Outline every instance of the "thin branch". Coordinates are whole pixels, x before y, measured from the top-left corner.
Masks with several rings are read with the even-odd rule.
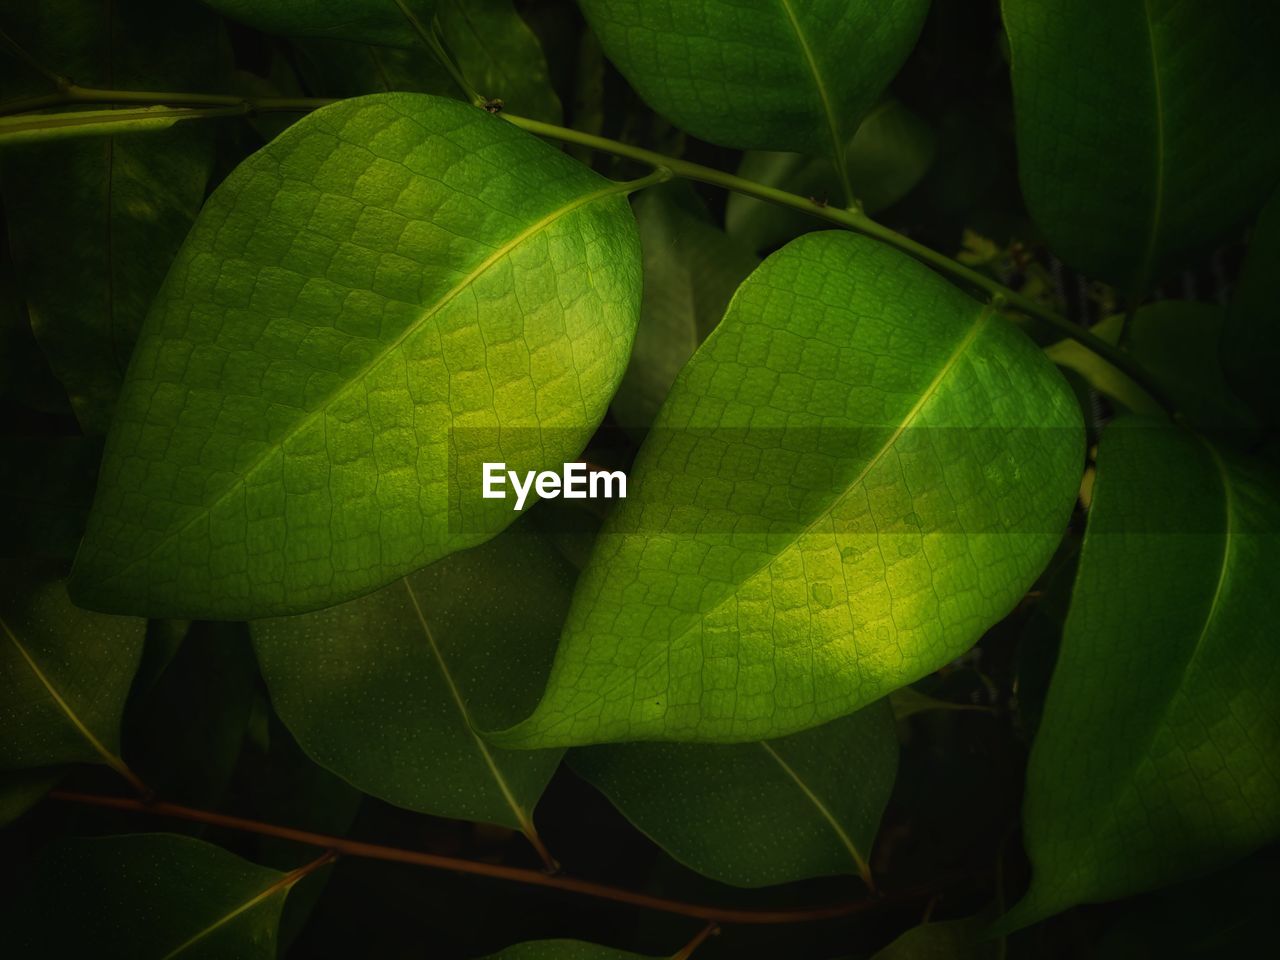
[[[1033,299],[1004,286],[997,281],[875,221],[858,210],[837,208],[720,170],[603,137],[503,112],[499,115],[525,131],[544,137],[628,158],[685,179],[706,183],[799,211],[813,217],[880,240],[985,293],[1000,308],[1008,307],[1042,322],[1063,337],[1078,342],[1128,376],[1171,414],[1176,409],[1165,390],[1128,354]],[[317,98],[248,98],[224,95],[104,90],[71,85],[56,103],[123,103],[173,105],[245,105],[248,112],[285,111],[305,112],[335,101]],[[32,108],[23,101],[0,102],[0,115]]]
[[[840,918],[873,911],[936,893],[936,889],[902,891],[890,897],[864,898],[823,906],[769,910],[743,909],[697,904],[649,895],[586,880],[529,869],[504,866],[362,842],[170,803],[53,789],[47,796],[60,801],[173,818],[249,833],[289,840],[330,850],[341,855],[409,864],[559,890],[657,911],[696,918],[713,923],[762,924],[792,924]]]
[[[719,928],[716,923],[710,922],[687,944],[672,956],[671,960],[688,960],[701,944],[710,937],[719,933]]]
[[[1128,375],[1170,412],[1175,408],[1162,388],[1126,354],[1035,300],[1006,287],[997,281],[873,220],[862,212],[838,208],[706,166],[612,140],[504,112],[502,116],[508,121],[534,134],[622,156],[658,168],[666,168],[676,176],[717,186],[796,210],[887,243],[942,271],[983,291],[1000,303],[1042,321],[1064,337],[1077,341]]]

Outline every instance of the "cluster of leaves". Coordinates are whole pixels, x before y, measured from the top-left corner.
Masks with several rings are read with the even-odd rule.
[[[665,950],[692,933],[664,921],[591,924],[564,907],[355,862],[348,854],[504,877],[714,920],[776,922],[867,912],[829,932],[689,942],[710,955],[869,956],[1110,955],[1209,956],[1236,949],[1266,921],[1280,827],[1280,645],[1280,484],[1277,322],[1267,290],[1280,250],[1279,14],[1261,0],[1092,2],[852,0],[276,0],[49,0],[5,10],[0,172],[6,244],[0,264],[0,478],[7,516],[0,541],[0,822],[17,871],[7,878],[6,938],[23,955],[267,957],[361,951],[418,955],[423,940],[514,958],[616,958]],[[578,458],[629,471],[630,498],[615,504],[541,503],[523,512],[481,495],[482,462],[541,471]],[[1229,303],[1157,299],[1157,286],[1253,225],[1250,247]],[[1069,323],[1030,247],[1090,276],[1119,310],[1088,330]],[[139,813],[184,820],[189,833],[133,833]],[[397,910],[405,933],[375,935],[366,913]]]

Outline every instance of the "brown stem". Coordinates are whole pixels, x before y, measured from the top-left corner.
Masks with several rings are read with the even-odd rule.
[[[742,909],[688,903],[561,875],[550,875],[538,870],[504,866],[357,841],[165,802],[60,790],[52,790],[48,797],[61,801],[174,818],[322,847],[337,854],[409,864],[550,888],[663,912],[696,918],[715,923],[764,924],[790,924],[839,918],[867,912],[936,892],[932,889],[904,891],[890,898],[861,899],[823,906],[766,910]]]
[[[687,960],[702,943],[711,936],[719,933],[719,926],[713,922],[709,922],[692,940],[672,956],[671,960]]]

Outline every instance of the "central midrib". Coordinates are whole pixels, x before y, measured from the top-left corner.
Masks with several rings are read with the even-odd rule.
[[[123,761],[105,746],[80,718],[46,675],[34,658],[7,623],[0,617],[0,626],[32,673],[43,687],[51,699],[73,727],[103,759],[108,766],[118,771],[123,769]]]
[[[1163,217],[1165,167],[1164,112],[1162,87],[1156,49],[1155,31],[1150,6],[1150,0],[1143,0],[1143,15],[1148,41],[1153,84],[1155,124],[1154,165],[1153,175],[1154,193],[1148,233],[1137,275],[1134,280],[1135,289],[1129,292],[1135,300],[1143,295],[1153,267],[1156,247]]]
[[[768,561],[731,585],[725,595],[696,615],[700,623],[717,610],[747,582],[774,563],[804,536],[812,531],[841,503],[852,493],[889,450],[935,395],[952,370],[979,335],[993,315],[993,308],[989,305],[982,308],[966,333],[959,341],[922,394],[884,444],[840,494],[776,554]],[[638,674],[658,659],[668,656],[670,647],[688,635],[690,628],[686,628],[665,643],[633,668],[628,668],[623,676],[603,689],[591,700],[583,703],[581,707],[563,716],[564,723],[585,712],[589,707],[604,700],[606,695],[633,681]],[[530,717],[512,729],[517,729],[534,718]]]
[[[850,204],[853,200],[852,191],[845,163],[845,150],[838,124],[825,82],[807,38],[791,6],[790,0],[779,0],[797,38],[801,50],[811,74],[825,114],[833,152],[833,165],[846,193],[845,201]]]
[[[273,442],[212,501],[198,509],[180,525],[102,582],[106,583],[126,575],[138,564],[146,560],[201,519],[211,513],[246,482],[251,476],[294,437],[302,433],[350,390],[361,384],[365,379],[444,308],[492,267],[525,242],[565,216],[595,201],[633,189],[631,184],[610,182],[608,187],[583,195],[545,215],[492,253],[426,310],[420,318],[407,326],[399,335],[349,378],[345,384],[330,394],[314,409],[301,419],[286,433]]]
[[[828,824],[852,858],[859,874],[868,886],[872,885],[870,869],[866,861],[851,838],[829,809],[791,766],[766,741],[760,740],[759,744],[764,750],[790,778]]]
[[[523,832],[530,836],[532,826],[527,813],[516,799],[500,769],[484,741],[476,732],[464,700],[453,678],[416,595],[407,578],[403,582],[418,620],[454,702],[473,741],[504,799],[513,812]]]

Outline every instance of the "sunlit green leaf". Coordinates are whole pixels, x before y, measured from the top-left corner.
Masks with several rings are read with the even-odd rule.
[[[1276,192],[1266,205],[1253,231],[1248,254],[1241,270],[1235,294],[1229,307],[1221,345],[1222,360],[1232,387],[1252,403],[1258,414],[1273,427],[1280,426],[1280,378],[1276,374],[1276,359],[1280,354],[1280,310],[1275,292],[1276,266],[1280,261],[1280,192]]]
[[[765,4],[724,3],[719,0],[578,0],[582,10],[614,64],[651,106],[694,136],[726,146],[841,156],[849,136],[892,78],[913,45],[928,7],[927,0],[786,0]]]
[[[898,748],[892,712],[882,700],[850,716],[786,738],[731,745],[637,743],[581,748],[570,753],[571,768],[604,792],[623,814],[671,855],[696,871],[726,883],[751,887],[784,883],[815,876],[855,874],[870,882],[869,854],[896,772]]]
[[[100,609],[168,616],[246,618],[301,612],[360,595],[460,548],[485,541],[517,517],[510,500],[481,499],[482,462],[503,461],[513,470],[544,469],[574,458],[598,424],[624,370],[639,307],[639,248],[624,185],[604,180],[549,146],[480,109],[425,95],[388,94],[345,101],[312,113],[239,166],[207,202],[147,319],[109,438],[93,511],[70,584],[78,602]]]
[[[1078,903],[1114,899],[1163,885],[1223,863],[1280,835],[1280,718],[1273,706],[1280,659],[1273,631],[1280,609],[1273,581],[1280,562],[1280,489],[1276,477],[1175,426],[1134,418],[1108,426],[1101,443],[1095,492],[1063,643],[1029,766],[1024,814],[1025,843],[1034,868],[1031,891],[1006,920],[1007,927],[1024,925]]]
[[[740,287],[721,323],[683,370],[635,462],[629,497],[610,515],[580,581],[544,698],[531,718],[497,736],[507,746],[577,745],[622,740],[740,741],[780,737],[850,713],[954,659],[1013,607],[1051,557],[1075,499],[1084,448],[1079,409],[1064,380],[1021,332],[914,261],[880,244],[844,232],[803,236],[766,260]]]
[[[105,433],[138,330],[169,265],[201,206],[213,164],[213,130],[204,123],[186,123],[159,133],[5,147],[0,163],[0,180],[13,254],[35,333],[87,433]],[[96,0],[54,0],[9,6],[3,29],[34,58],[85,85],[205,91],[216,80],[220,41],[216,19],[193,0],[138,0],[104,5]],[[51,83],[8,56],[1,56],[0,69],[7,92],[49,93]],[[31,123],[30,118],[12,118],[5,123]]]
[[[686,187],[671,185],[642,192],[634,202],[643,251],[644,279],[641,315],[629,365],[611,407],[622,426],[643,431],[653,420],[680,370],[721,317],[736,287],[759,261],[709,222],[695,195]]]
[[[0,771],[76,762],[104,763],[120,771],[120,726],[126,697],[142,651],[145,621],[87,613],[70,604],[63,582],[43,576],[29,564],[7,563],[0,565]]]
[[[1002,0],[1004,20],[1009,39],[1017,124],[1020,178],[1028,207],[1056,253],[1091,276],[1118,284],[1123,294],[1141,295],[1170,268],[1209,248],[1256,209],[1280,174],[1280,61],[1275,57],[1276,7],[1253,0],[1224,0],[1211,6],[1177,0],[1115,0],[1101,8],[1088,0],[1048,3],[1037,0]]]
[[[900,200],[922,179],[934,159],[935,139],[931,129],[900,102],[889,98],[873,109],[857,128],[847,147],[846,164],[851,191],[867,213],[874,214]],[[741,177],[824,202],[840,205],[842,198],[841,180],[829,159],[793,153],[754,151],[745,154],[737,172]],[[822,221],[792,209],[782,207],[738,193],[731,193],[727,202],[725,222],[728,233],[754,251],[771,249],[807,231],[820,228]]]
[[[538,698],[569,601],[573,569],[543,540],[518,526],[484,546],[452,556],[366,597],[312,614],[257,622],[253,627],[256,651],[277,712],[309,755],[362,790],[404,807],[444,816],[497,823],[521,829],[533,838],[532,809],[559,762],[560,751],[508,752],[487,745],[475,731],[509,723],[528,713]]]
[[[250,863],[222,849],[194,839],[166,834],[140,834],[94,838],[60,839],[46,850],[5,916],[6,938],[20,956],[38,957],[171,958],[186,960],[275,960],[277,927],[287,895],[310,868],[281,873]]]

